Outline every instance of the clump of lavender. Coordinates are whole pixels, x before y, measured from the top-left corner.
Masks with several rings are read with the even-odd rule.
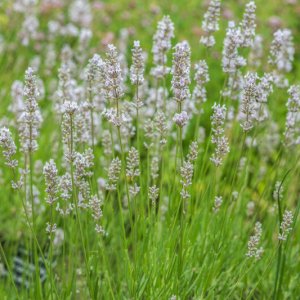
[[[207,94],[205,86],[205,84],[209,82],[210,79],[208,71],[208,67],[206,62],[205,60],[201,60],[197,63],[196,63],[194,68],[195,70],[194,80],[196,84],[192,94],[192,99],[198,107],[198,110],[194,113],[198,113],[201,112],[201,105],[205,102],[207,101]]]
[[[18,161],[12,157],[16,154],[16,151],[17,149],[12,137],[11,133],[9,129],[5,127],[2,127],[0,130],[0,145],[2,148],[3,149],[2,152],[5,159],[5,164],[9,167],[14,169],[15,168],[18,166]]]
[[[155,67],[151,69],[151,74],[157,78],[163,78],[167,74],[168,74],[170,70],[167,66],[167,53],[171,48],[171,40],[174,36],[174,25],[169,16],[164,16],[162,20],[158,23],[157,30],[153,38],[153,45],[152,50]]]
[[[292,68],[292,63],[294,58],[294,54],[295,52],[292,34],[290,30],[288,29],[278,29],[274,34],[274,35],[270,50],[269,61],[270,64],[275,66],[279,72],[290,72]]]
[[[293,85],[289,88],[288,92],[290,97],[289,97],[286,105],[288,110],[286,118],[286,126],[284,136],[285,134],[285,143],[288,147],[289,146],[295,145],[300,143],[300,136],[298,126],[299,119],[300,105],[300,85]]]
[[[238,52],[238,48],[240,47],[243,40],[243,35],[242,35],[240,27],[236,27],[235,23],[232,21],[230,21],[227,28],[225,37],[224,42],[222,54],[222,63],[223,71],[232,75],[236,73],[238,69],[239,68],[245,65],[246,63],[245,59],[241,56],[240,56]]]
[[[241,106],[240,111],[241,109],[241,126],[245,132],[247,132],[253,128],[253,124],[256,112],[256,103],[258,100],[259,95],[258,92],[256,80],[258,78],[256,73],[249,73],[245,76],[244,85],[244,89],[243,87]]]
[[[214,213],[217,213],[220,209],[223,202],[223,200],[222,196],[216,196],[215,198],[214,205],[213,209]]]
[[[20,117],[20,123],[23,125],[19,127],[20,131],[21,147],[24,152],[27,153],[36,151],[38,147],[37,140],[42,120],[41,114],[39,109],[37,101],[39,94],[36,76],[32,68],[29,67],[25,73],[25,83],[24,88],[25,104],[24,111]]]
[[[117,188],[117,183],[120,177],[121,169],[121,160],[117,157],[113,159],[109,167],[108,172],[108,182],[106,185],[106,189],[109,191],[115,191]]]
[[[230,150],[227,137],[224,134],[224,124],[226,116],[226,109],[225,105],[221,105],[215,103],[213,107],[213,115],[211,116],[212,132],[212,140],[211,138],[212,143],[216,145],[215,152],[211,157],[210,159],[217,167],[221,165],[225,156]]]
[[[221,6],[220,0],[211,0],[209,4],[207,12],[204,14],[204,18],[202,22],[202,28],[205,33],[205,36],[201,36],[200,43],[204,44],[206,47],[210,47],[214,46],[215,42],[215,37],[214,39],[213,33],[219,30],[219,22]]]
[[[43,173],[45,178],[46,186],[47,199],[46,202],[51,205],[57,200],[58,196],[58,188],[59,184],[58,171],[55,162],[51,159],[50,161],[46,163],[43,169]]]
[[[260,222],[256,222],[254,229],[254,233],[250,238],[248,242],[248,251],[246,254],[247,257],[250,258],[254,257],[256,260],[260,259],[263,253],[263,249],[262,247],[258,248],[258,244],[259,245],[262,233],[262,225]]]
[[[280,225],[280,232],[278,236],[278,239],[281,241],[286,241],[287,238],[290,231],[292,230],[293,216],[292,212],[286,209],[283,215],[282,221]]]
[[[251,1],[246,4],[245,11],[243,17],[243,19],[240,25],[241,27],[241,32],[243,37],[242,46],[243,47],[249,47],[252,45],[255,34],[256,23],[255,22],[256,16],[255,12],[256,10],[256,6],[254,1]]]

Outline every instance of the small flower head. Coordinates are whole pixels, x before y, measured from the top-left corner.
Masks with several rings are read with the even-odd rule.
[[[173,55],[172,82],[172,87],[174,98],[177,102],[181,103],[190,98],[190,92],[189,88],[190,80],[190,58],[191,54],[190,47],[187,41],[182,42],[177,44],[174,48],[175,50]]]
[[[186,125],[189,119],[189,117],[187,113],[187,112],[184,111],[180,113],[176,113],[173,118],[173,121],[180,127],[182,127]]]
[[[221,105],[215,103],[213,107],[213,115],[211,116],[212,132],[212,143],[216,145],[215,153],[214,153],[210,159],[217,167],[221,165],[225,156],[229,151],[230,150],[227,137],[224,134],[224,124],[226,116],[226,109],[225,105],[221,106]]]
[[[280,225],[280,232],[278,236],[278,239],[281,241],[286,241],[287,237],[288,237],[289,233],[292,229],[293,219],[293,214],[291,211],[287,210],[286,209],[283,215],[282,221]]]
[[[295,52],[292,34],[290,30],[288,29],[278,29],[274,34],[273,40],[271,45],[269,59],[269,63],[277,68],[278,71],[286,72],[290,72],[292,68],[292,63],[294,58],[294,54]]]
[[[169,73],[169,69],[170,68],[166,67],[167,63],[167,53],[171,48],[171,40],[174,36],[174,25],[169,16],[164,16],[162,20],[158,23],[157,30],[153,38],[153,45],[152,50],[155,67],[151,71],[152,75],[158,78],[162,78]]]
[[[243,39],[242,46],[244,47],[248,47],[252,45],[255,34],[256,23],[255,22],[256,17],[255,13],[256,9],[255,1],[251,1],[246,4],[246,6],[245,11],[243,17],[241,24],[240,23]]]
[[[109,167],[108,172],[108,182],[106,185],[106,189],[110,191],[113,191],[117,189],[117,185],[116,185],[119,179],[121,171],[121,160],[117,157],[114,159],[113,159]]]
[[[258,244],[259,245],[262,233],[262,225],[260,222],[256,222],[254,229],[254,233],[250,238],[248,242],[248,251],[246,254],[247,257],[250,258],[254,257],[256,260],[260,259],[263,253],[263,249],[262,247],[258,248]]]
[[[219,22],[221,5],[220,0],[211,0],[209,4],[207,12],[204,14],[204,18],[202,22],[202,28],[205,33],[205,35],[201,37],[200,42],[201,43],[208,47],[212,47],[215,43],[215,38],[213,37],[213,33],[219,30]]]
[[[16,168],[18,164],[18,162],[15,158],[14,160],[13,157],[16,153],[16,146],[12,138],[11,133],[9,129],[5,127],[2,127],[0,130],[0,146],[2,147],[3,151],[4,152],[2,152],[5,159],[5,164],[11,168]]]
[[[58,186],[59,182],[58,173],[55,162],[51,159],[50,161],[46,163],[44,167],[43,172],[45,179],[46,184],[47,202],[51,205],[57,200],[58,190]]]
[[[223,200],[222,196],[216,196],[215,198],[213,210],[216,214],[218,212],[223,202]]]
[[[145,62],[144,55],[141,47],[140,46],[140,41],[134,41],[134,45],[132,51],[132,65],[130,69],[130,75],[131,83],[134,85],[142,85],[144,81],[143,72],[144,74]]]

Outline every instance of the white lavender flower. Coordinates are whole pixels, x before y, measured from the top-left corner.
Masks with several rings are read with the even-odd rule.
[[[194,68],[195,70],[194,80],[196,84],[192,94],[192,98],[196,105],[200,108],[203,103],[207,101],[207,94],[205,86],[205,84],[209,82],[210,78],[209,77],[208,68],[207,64],[205,60],[201,60],[197,63],[196,63]],[[199,111],[195,112],[199,114]]]
[[[262,233],[262,225],[260,222],[256,222],[254,229],[254,233],[250,238],[248,242],[248,251],[246,254],[247,257],[250,258],[254,257],[256,260],[260,259],[263,253],[263,249],[262,247],[258,248],[258,244],[259,245]]]
[[[275,187],[273,193],[273,199],[279,201],[277,200],[281,200],[283,197],[283,187],[281,182],[279,181],[278,180],[275,184]]]
[[[74,158],[75,141],[76,137],[75,118],[75,116],[78,111],[78,106],[75,102],[66,101],[65,102],[62,107],[63,117],[61,126],[62,130],[62,136],[63,142],[66,148],[65,151],[65,157],[67,161],[72,162]]]
[[[191,161],[189,162],[194,163],[196,160],[198,155],[199,149],[199,145],[197,141],[193,141],[189,146],[189,151],[187,157],[188,161]]]
[[[123,86],[123,79],[121,67],[117,50],[115,46],[109,43],[108,48],[106,54],[106,58],[101,66],[101,76],[104,90],[106,94],[107,99],[113,101],[117,102],[122,97],[124,93]]]
[[[287,210],[286,209],[283,215],[282,221],[280,225],[280,232],[278,236],[278,239],[281,241],[286,241],[290,231],[292,230],[293,217],[293,213],[291,211]]]
[[[45,224],[47,225],[46,228],[46,232],[50,235],[56,232],[57,226],[56,224],[51,224],[48,222]]]
[[[180,169],[181,178],[180,182],[182,185],[182,189],[180,193],[180,194],[183,199],[187,199],[190,198],[189,187],[192,183],[193,171],[193,165],[189,160],[185,161]]]
[[[222,196],[216,196],[214,201],[214,205],[213,209],[214,213],[217,213],[219,210],[223,202],[223,200]]]
[[[217,167],[221,165],[225,156],[230,150],[227,137],[224,134],[224,124],[226,116],[226,109],[225,105],[221,105],[215,103],[213,107],[213,115],[211,116],[212,132],[212,140],[211,138],[212,143],[216,145],[215,153],[212,155],[210,159]]]
[[[43,173],[45,178],[46,186],[47,199],[46,202],[51,205],[57,200],[58,190],[59,179],[58,176],[58,171],[55,162],[51,159],[50,161],[46,163],[43,169]]]
[[[158,132],[159,138],[159,143],[162,147],[163,146],[166,144],[167,140],[167,133],[168,129],[166,117],[164,113],[160,111],[156,114],[154,121],[154,127],[157,132]]]
[[[204,14],[204,18],[202,22],[202,28],[205,33],[205,36],[202,36],[199,42],[203,44],[207,47],[212,47],[215,43],[215,38],[213,37],[213,33],[219,30],[219,22],[221,5],[220,0],[211,0],[209,4],[207,12]]]
[[[174,98],[178,103],[182,103],[186,100],[190,98],[190,92],[189,88],[190,80],[190,60],[191,52],[190,47],[187,41],[182,42],[177,44],[174,48],[173,58],[172,75],[173,75],[172,80],[172,87]]]
[[[295,51],[294,47],[293,38],[291,31],[288,29],[278,29],[274,34],[273,40],[271,45],[269,59],[269,63],[277,68],[278,71],[286,72],[290,72],[292,68],[292,63],[294,59],[294,55]]]
[[[134,45],[132,51],[132,65],[130,69],[130,75],[131,83],[134,85],[142,85],[144,81],[144,75],[143,77],[145,66],[145,61],[143,52],[141,47],[140,46],[140,41],[134,41]]]
[[[93,84],[96,80],[99,75],[100,69],[103,63],[102,59],[101,58],[98,54],[94,54],[92,58],[89,60],[86,73],[86,77],[89,84],[89,87],[87,88],[91,89]]]
[[[110,191],[113,191],[117,189],[117,183],[120,177],[121,169],[121,162],[119,158],[117,157],[114,159],[113,159],[109,167],[108,172],[108,182],[106,185],[106,189]]]
[[[258,78],[256,73],[249,73],[245,76],[244,85],[244,86],[242,94],[242,98],[240,110],[241,114],[241,122],[240,124],[244,131],[246,132],[252,129],[256,112],[256,108],[255,103],[258,102],[259,96],[258,92],[257,83],[256,82]]]
[[[273,78],[271,74],[267,73],[266,73],[261,77],[259,78],[259,82],[257,86],[258,92],[258,96],[257,101],[260,103],[267,103],[268,97],[273,91]]]
[[[222,54],[222,63],[223,71],[226,73],[235,74],[238,69],[246,64],[246,60],[241,56],[240,56],[238,52],[238,48],[240,47],[243,40],[243,38],[240,27],[236,27],[235,23],[233,21],[229,22],[228,27],[226,31],[226,36],[224,40],[224,44]]]
[[[91,196],[90,200],[89,201],[89,207],[91,211],[92,217],[94,220],[96,224],[95,226],[95,230],[96,232],[101,234],[105,234],[105,231],[100,222],[103,216],[102,208],[101,208],[103,205],[103,195],[101,192],[99,197],[96,195]]]
[[[167,66],[167,53],[171,47],[171,40],[174,36],[174,25],[169,16],[164,16],[162,20],[158,23],[157,30],[153,38],[153,45],[152,50],[155,67],[151,69],[151,74],[157,78],[161,78],[168,74],[170,70]]]
[[[128,153],[127,160],[126,175],[130,180],[134,180],[134,178],[140,176],[139,163],[139,154],[137,150],[133,147],[132,146]]]
[[[256,6],[254,1],[251,1],[246,4],[245,11],[243,17],[243,19],[240,25],[241,27],[242,37],[243,35],[242,47],[248,47],[252,45],[255,34],[256,23],[255,22],[256,16],[255,11],[256,13]]]
[[[18,162],[15,158],[14,160],[13,157],[16,153],[17,148],[12,138],[11,133],[9,129],[5,127],[2,127],[0,130],[0,145],[2,148],[3,149],[2,152],[5,159],[5,164],[11,168],[15,168],[18,166]]]
[[[37,86],[37,82],[36,77],[32,68],[28,68],[25,73],[25,83],[24,88],[25,104],[25,108],[24,112],[20,115],[20,123],[23,125],[19,127],[20,131],[21,147],[25,153],[32,152],[36,151],[38,147],[37,140],[39,133],[40,125],[41,127],[42,118],[39,110],[37,101],[39,93]]]
[[[284,136],[285,134],[285,143],[288,147],[289,146],[295,145],[300,143],[300,132],[298,128],[299,121],[300,103],[300,85],[293,85],[289,88],[288,92],[290,97],[289,97],[286,105],[288,110],[286,118],[286,126]]]
[[[156,203],[157,198],[158,200],[159,193],[159,189],[156,185],[152,185],[154,186],[149,187],[148,196],[153,206],[155,207]]]
[[[81,27],[86,27],[84,28],[90,27],[92,20],[92,10],[89,1],[83,0],[74,0],[76,1],[72,1],[72,3],[69,8],[69,16],[72,21],[77,24]]]
[[[189,119],[189,117],[187,113],[188,112],[183,111],[180,113],[176,113],[173,118],[173,121],[180,127],[182,127],[186,125]]]

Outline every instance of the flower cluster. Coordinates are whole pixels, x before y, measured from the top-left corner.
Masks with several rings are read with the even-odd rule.
[[[215,37],[214,39],[213,33],[219,30],[219,22],[221,6],[220,0],[211,0],[209,4],[207,12],[204,14],[204,18],[202,22],[202,28],[205,33],[205,36],[201,36],[200,43],[204,44],[206,47],[210,47],[214,46],[215,42]]]
[[[194,67],[195,71],[194,79],[196,84],[192,94],[192,98],[196,105],[197,103],[200,109],[202,103],[206,102],[207,98],[207,94],[205,86],[205,84],[209,82],[210,78],[209,77],[208,68],[207,64],[205,60],[201,60],[197,63],[196,63]]]
[[[59,184],[58,171],[55,162],[51,159],[50,161],[46,163],[44,167],[43,172],[45,179],[46,184],[47,202],[51,205],[57,200],[58,192],[58,182]]]
[[[214,213],[217,213],[219,210],[223,202],[223,200],[222,196],[216,196],[214,201],[214,205],[213,209]]]
[[[253,257],[257,260],[260,259],[263,253],[263,249],[262,247],[258,248],[258,244],[259,245],[262,233],[262,225],[260,222],[256,222],[254,229],[254,233],[250,238],[248,242],[248,251],[245,255],[249,258]]]
[[[295,50],[294,47],[292,34],[290,30],[288,29],[279,29],[274,33],[274,37],[271,45],[269,59],[269,63],[275,66],[276,66],[277,70],[279,71],[286,72],[290,72],[292,68],[292,64],[294,57]]]
[[[245,65],[246,63],[245,59],[241,56],[240,56],[238,52],[238,48],[240,47],[243,40],[243,36],[240,27],[236,27],[235,23],[231,20],[228,25],[228,27],[226,31],[226,35],[224,40],[224,44],[222,54],[222,62],[223,72],[231,74],[235,74],[239,68]]]
[[[171,40],[174,36],[174,25],[169,16],[164,16],[162,20],[158,23],[157,30],[153,38],[153,45],[152,50],[155,67],[151,70],[151,74],[157,78],[161,78],[168,74],[170,69],[166,67],[167,63],[167,53],[171,48]]]
[[[24,88],[25,104],[25,108],[24,112],[20,115],[20,123],[23,125],[19,127],[20,132],[19,133],[21,141],[21,145],[22,149],[25,153],[32,152],[36,151],[38,147],[37,140],[42,120],[41,114],[39,110],[37,101],[38,99],[39,93],[37,85],[37,81],[36,76],[32,68],[28,68],[25,73],[25,83]]]
[[[242,100],[240,109],[241,111],[241,126],[245,132],[246,132],[253,128],[253,124],[256,112],[256,101],[257,103],[259,97],[257,85],[256,81],[258,77],[256,73],[249,73],[245,76],[244,85],[244,86],[242,94]]]
[[[144,81],[144,77],[143,75],[145,67],[145,61],[143,51],[141,47],[140,46],[140,41],[134,41],[134,45],[132,51],[132,65],[130,69],[130,75],[131,83],[134,85],[142,85]]]
[[[240,25],[243,38],[242,45],[244,47],[249,47],[252,45],[255,34],[256,23],[255,22],[256,16],[255,11],[256,13],[256,6],[254,1],[250,1],[250,2],[246,4],[245,13],[244,11],[243,19]]]
[[[172,75],[173,73],[172,82],[172,88],[174,95],[174,99],[179,103],[183,103],[187,99],[189,99],[190,95],[189,85],[190,83],[190,60],[191,52],[190,47],[187,41],[182,42],[177,44],[174,48],[175,50],[173,54],[173,60]]]
[[[107,99],[116,102],[122,97],[124,93],[123,88],[123,78],[122,71],[119,58],[116,47],[112,44],[108,44],[108,49],[106,53],[106,58],[101,64],[100,69],[101,79],[103,84],[103,88],[105,92]]]
[[[278,239],[281,241],[286,241],[287,238],[289,233],[292,229],[293,217],[293,213],[290,211],[286,209],[283,215],[282,221],[280,225],[280,232],[278,236]]]
[[[109,167],[108,172],[108,182],[106,185],[106,189],[110,191],[113,191],[117,189],[117,183],[120,177],[121,169],[121,160],[117,157],[113,159]]]
[[[288,110],[286,118],[286,126],[284,136],[285,134],[285,144],[288,146],[296,145],[300,143],[300,133],[298,127],[299,122],[300,102],[300,85],[293,85],[289,88],[288,92],[290,97],[289,97],[286,105]]]
[[[18,166],[18,162],[15,158],[14,160],[13,157],[16,153],[16,146],[12,138],[11,133],[9,129],[5,127],[2,127],[0,130],[0,145],[3,149],[3,155],[5,159],[5,164],[11,168],[15,168]]]
[[[213,115],[211,116],[212,132],[212,143],[216,145],[215,153],[212,155],[210,159],[217,167],[221,165],[224,157],[229,151],[230,150],[227,137],[224,134],[224,123],[226,116],[226,109],[225,105],[221,106],[221,105],[215,103],[213,107]]]

